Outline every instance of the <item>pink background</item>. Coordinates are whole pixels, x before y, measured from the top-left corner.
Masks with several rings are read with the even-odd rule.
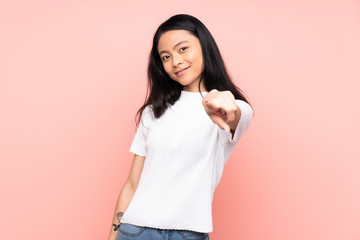
[[[265,1],[256,0],[240,1],[102,1],[27,1],[1,0],[0,5],[0,148],[0,240],[26,239],[30,240],[41,239],[107,239],[118,194],[128,175],[133,157],[129,149],[135,130],[134,116],[144,99],[146,88],[146,67],[153,34],[159,24],[175,13],[189,13],[203,21],[215,38],[233,78],[250,99],[255,111],[253,123],[238,145],[226,166],[222,180],[216,191],[213,207],[214,232],[209,235],[211,240],[316,240],[360,240],[360,157],[359,148],[360,126],[359,100],[360,60],[360,1],[287,1],[283,0]]]

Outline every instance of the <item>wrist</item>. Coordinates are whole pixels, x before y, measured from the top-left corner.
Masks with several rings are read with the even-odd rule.
[[[124,213],[125,212],[118,212],[117,214],[116,212],[115,218],[112,225],[115,228],[112,230],[117,231],[119,229],[121,222],[122,217]]]

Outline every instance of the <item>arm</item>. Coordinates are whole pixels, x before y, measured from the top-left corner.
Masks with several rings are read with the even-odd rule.
[[[120,223],[116,215],[121,212],[122,213],[124,213],[129,205],[132,198],[135,192],[140,178],[144,163],[145,159],[145,157],[134,155],[134,157],[129,176],[122,189],[119,195],[113,218],[112,224],[116,224],[116,225],[120,224]],[[115,240],[117,236],[118,231],[113,231],[114,227],[112,225],[109,236],[108,240]]]

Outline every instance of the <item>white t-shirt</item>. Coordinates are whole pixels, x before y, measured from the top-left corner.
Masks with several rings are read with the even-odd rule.
[[[212,220],[212,203],[214,191],[220,180],[225,164],[236,144],[248,128],[252,119],[253,111],[249,104],[241,100],[235,100],[241,111],[241,117],[235,132],[234,137],[217,126],[206,113],[202,104],[202,97],[199,92],[192,92],[182,91],[179,99],[158,119],[154,118],[150,105],[144,109],[139,126],[131,146],[130,151],[135,154],[146,157],[140,179],[135,193],[121,220],[121,223],[128,223],[136,225],[162,229],[188,230],[207,233],[213,231]],[[207,92],[201,93],[204,97]]]

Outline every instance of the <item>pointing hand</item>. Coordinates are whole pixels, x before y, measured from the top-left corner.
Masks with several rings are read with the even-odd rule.
[[[210,91],[207,95],[204,96],[203,101],[203,105],[206,112],[209,116],[212,121],[227,132],[230,132],[230,129],[235,129],[238,122],[240,118],[240,114],[241,112],[235,101],[233,94],[229,91],[219,91],[215,89]]]

